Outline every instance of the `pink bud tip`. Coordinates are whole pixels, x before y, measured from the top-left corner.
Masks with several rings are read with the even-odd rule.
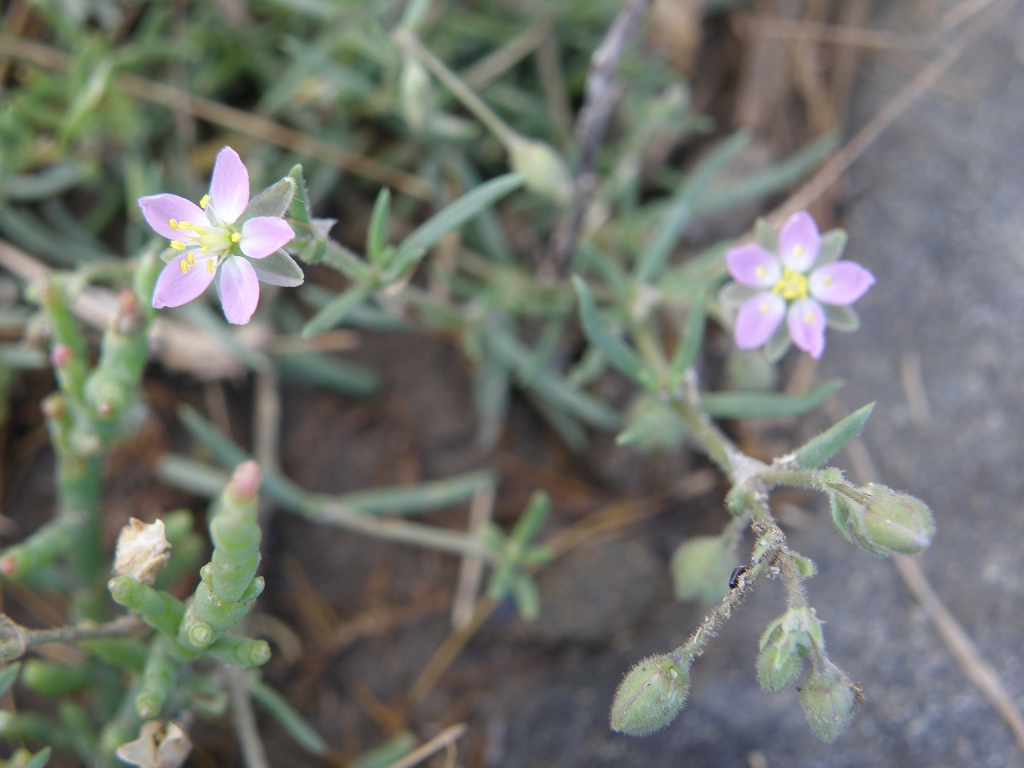
[[[230,484],[232,496],[240,501],[245,501],[255,496],[262,481],[262,473],[256,461],[249,460],[239,465],[234,472]]]
[[[139,308],[139,303],[136,295],[134,291],[130,289],[124,289],[119,293],[118,306],[120,314],[128,314],[137,312]]]
[[[63,344],[59,344],[54,346],[51,352],[51,363],[56,368],[62,368],[71,362],[73,355],[73,350],[68,346]]]
[[[8,577],[14,575],[17,570],[17,565],[15,560],[9,556],[0,560],[0,573]]]

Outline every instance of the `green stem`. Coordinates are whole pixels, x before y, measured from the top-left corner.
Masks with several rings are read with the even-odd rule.
[[[427,67],[463,104],[471,112],[485,125],[504,146],[510,152],[515,143],[522,139],[451,70],[428,50],[410,30],[401,27],[392,36],[405,53],[414,57]]]

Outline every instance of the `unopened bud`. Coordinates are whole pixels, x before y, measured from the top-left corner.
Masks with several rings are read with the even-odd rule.
[[[858,687],[837,667],[826,659],[820,667],[816,664],[800,689],[800,700],[807,720],[814,733],[825,742],[832,743],[849,725],[858,702]]]
[[[138,739],[116,747],[116,757],[124,763],[139,768],[181,768],[192,749],[192,744],[187,734],[175,722],[168,722],[165,728],[162,722],[153,720],[142,725]]]
[[[164,569],[170,557],[170,545],[165,536],[164,523],[158,519],[149,525],[131,517],[129,523],[121,531],[116,545],[114,570],[119,575],[127,575],[146,585],[152,585],[157,575]]]
[[[872,483],[857,489],[857,494],[865,499],[860,503],[847,497],[838,501],[848,512],[847,526],[851,538],[870,553],[886,556],[896,553],[910,555],[919,554],[929,547],[935,531],[934,520],[928,506],[919,499],[908,494],[897,492],[885,486]]]
[[[46,397],[41,404],[42,412],[47,419],[54,421],[59,420],[65,416],[67,412],[65,400],[63,396],[58,393],[54,393]]]
[[[672,556],[671,566],[675,595],[681,601],[700,599],[708,603],[718,602],[728,591],[732,565],[729,558],[727,545],[720,536],[698,536],[684,541]]]
[[[684,706],[689,686],[689,660],[676,664],[667,656],[655,656],[641,661],[627,674],[618,688],[612,706],[610,723],[613,730],[630,735],[640,736],[649,734],[662,728],[674,719]]]
[[[51,351],[50,358],[52,366],[56,369],[60,369],[66,367],[73,359],[74,353],[70,346],[63,344],[56,344]]]
[[[435,108],[435,98],[429,75],[423,65],[413,58],[407,58],[404,62],[400,78],[400,90],[402,114],[406,122],[412,131],[420,133],[424,130]]]
[[[540,141],[524,139],[516,137],[509,148],[511,168],[525,177],[527,188],[561,205],[565,205],[569,202],[572,192],[572,185],[568,171],[562,158],[550,145]]]
[[[115,330],[122,335],[133,335],[141,329],[145,321],[145,315],[134,291],[130,289],[125,289],[120,292],[118,300],[118,309],[113,322]]]
[[[803,669],[804,660],[814,647],[824,648],[820,623],[811,607],[797,607],[791,609],[770,624],[762,636],[756,666],[759,683],[764,690],[771,693],[782,691],[798,679]]]
[[[241,502],[252,499],[258,492],[262,479],[262,473],[256,461],[249,460],[237,466],[232,476],[228,490],[234,499]]]

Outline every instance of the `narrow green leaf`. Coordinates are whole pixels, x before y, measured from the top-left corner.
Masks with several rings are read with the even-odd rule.
[[[839,379],[833,379],[802,395],[792,395],[780,393],[729,392],[723,393],[710,393],[701,395],[701,407],[711,417],[732,419],[789,417],[801,415],[818,406],[825,398],[841,389],[843,381]]]
[[[368,292],[360,286],[352,286],[339,295],[333,300],[320,309],[304,326],[301,333],[303,337],[310,337],[336,327],[356,308],[364,301]]]
[[[379,264],[387,242],[387,226],[390,209],[390,191],[386,187],[381,189],[376,199],[371,216],[367,234],[366,251],[368,259],[375,264]]]
[[[363,366],[317,353],[294,353],[275,355],[275,361],[283,377],[306,382],[356,397],[370,397],[380,389],[380,378],[371,370]]]
[[[528,575],[519,573],[512,583],[513,598],[518,612],[523,621],[532,622],[540,616],[540,593],[533,578]]]
[[[669,377],[669,388],[674,392],[681,384],[686,371],[692,368],[697,359],[704,336],[706,321],[706,292],[701,291],[691,307],[689,315],[685,334],[677,349],[672,362]]]
[[[447,206],[421,225],[402,241],[390,270],[392,278],[397,279],[403,275],[418,262],[426,252],[450,232],[455,230],[484,210],[523,185],[526,179],[519,173],[510,173],[489,181],[474,189]]]
[[[652,377],[642,361],[626,343],[605,328],[599,316],[595,301],[587,285],[578,275],[573,275],[573,283],[579,298],[579,311],[582,325],[588,339],[603,352],[609,364],[634,381],[644,386],[650,386]]]
[[[24,768],[43,768],[48,764],[52,751],[52,747],[47,747],[34,755],[25,765]]]
[[[635,270],[635,276],[638,282],[650,282],[662,271],[672,251],[686,227],[693,219],[697,202],[717,175],[729,164],[750,141],[750,136],[744,132],[738,132],[717,147],[687,177],[669,203],[651,243],[642,251]]]
[[[594,426],[610,430],[618,429],[621,420],[618,413],[605,403],[584,392],[570,386],[561,378],[548,370],[532,371],[533,355],[510,332],[495,326],[486,336],[487,345],[497,357],[514,370],[522,386],[552,406],[552,411],[576,417]],[[526,378],[532,372],[533,376]]]
[[[21,668],[21,662],[16,662],[11,664],[5,665],[0,673],[0,696],[2,696],[13,684],[17,679]]]
[[[794,456],[799,466],[808,469],[817,468],[825,463],[851,440],[858,435],[873,411],[874,403],[870,403],[849,415],[805,444],[794,452]]]
[[[523,545],[533,540],[538,533],[549,516],[550,508],[550,499],[547,493],[540,491],[536,491],[532,495],[524,511],[517,522],[511,534],[511,539]]]
[[[379,488],[331,497],[332,502],[346,505],[365,514],[415,514],[461,503],[469,499],[482,489],[495,486],[497,479],[497,474],[489,470],[481,470],[440,480],[404,486],[396,486]]]
[[[329,749],[325,741],[290,703],[270,687],[254,676],[250,683],[250,690],[254,700],[264,707],[274,717],[297,744],[310,754],[318,756],[326,755]]]

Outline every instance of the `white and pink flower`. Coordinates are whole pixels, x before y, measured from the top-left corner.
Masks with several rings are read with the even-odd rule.
[[[813,218],[805,210],[790,217],[778,233],[778,255],[755,243],[746,244],[729,250],[726,255],[728,271],[742,289],[731,291],[742,298],[735,321],[734,336],[737,347],[746,351],[763,347],[778,333],[784,319],[789,337],[796,346],[817,360],[825,348],[825,329],[833,308],[847,308],[865,294],[875,281],[873,274],[857,263],[841,260],[815,266],[823,242]]]
[[[280,268],[266,269],[272,265],[259,262],[274,254],[275,267],[285,262],[301,275],[291,258],[280,249],[295,237],[292,227],[282,218],[275,216],[257,216],[245,219],[243,215],[249,203],[250,188],[247,169],[233,148],[225,147],[218,153],[214,166],[209,192],[197,205],[177,195],[161,194],[144,197],[138,201],[147,222],[159,234],[170,239],[171,248],[179,252],[160,273],[153,295],[153,308],[178,307],[199,297],[215,280],[227,320],[234,324],[247,324],[251,318],[259,301],[259,281],[280,285],[295,285],[294,280],[282,282]]]

